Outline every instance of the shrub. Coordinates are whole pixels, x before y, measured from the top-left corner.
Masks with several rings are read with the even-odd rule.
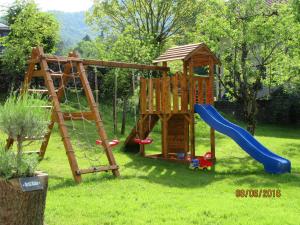
[[[21,158],[19,164],[17,160],[17,155],[15,152],[11,151],[7,151],[4,146],[3,144],[0,150],[0,177],[2,177],[6,179],[8,179],[16,177],[24,177],[33,176],[36,168],[38,164],[38,157],[35,155],[23,155]]]
[[[39,95],[31,95],[27,93],[19,95],[13,92],[0,109],[0,127],[6,134],[17,142],[17,153],[6,151],[2,148],[0,157],[0,175],[7,177],[12,177],[31,176],[37,164],[37,157],[33,156],[25,155],[23,153],[24,142],[26,138],[30,138],[44,136],[47,131],[50,117],[50,112],[43,107],[48,103]]]

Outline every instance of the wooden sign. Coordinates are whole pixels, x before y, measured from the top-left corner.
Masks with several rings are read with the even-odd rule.
[[[23,192],[27,192],[39,190],[43,190],[43,185],[39,177],[27,177],[25,178],[20,178],[19,180],[21,187],[23,191]]]

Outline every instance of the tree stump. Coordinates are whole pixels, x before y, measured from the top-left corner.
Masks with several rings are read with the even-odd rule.
[[[46,197],[48,185],[48,175],[46,174],[40,173],[36,175],[41,178],[43,186],[43,190],[40,190],[28,192],[23,192],[20,184],[18,179],[5,180],[0,177],[0,225],[43,225],[45,205],[46,201]]]

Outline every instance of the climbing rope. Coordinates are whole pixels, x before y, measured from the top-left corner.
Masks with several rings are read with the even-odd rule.
[[[77,154],[77,151],[75,151],[75,155],[79,158],[83,159],[87,159],[89,161],[90,165],[94,165],[95,163],[99,164],[100,162],[100,157],[95,158],[94,156],[93,158],[89,155],[92,153],[94,154],[99,152],[100,151],[95,148],[92,147],[94,146],[87,144],[90,142],[88,137],[89,133],[86,126],[85,122],[87,122],[91,124],[92,122],[86,119],[85,118],[83,114],[83,108],[80,102],[80,99],[79,92],[81,92],[82,88],[79,91],[78,83],[77,85],[74,69],[73,63],[74,62],[70,61],[71,72],[70,76],[72,77],[73,85],[72,85],[75,90],[77,102],[72,102],[75,104],[79,107],[80,113],[80,118],[82,122],[83,129],[83,132],[82,131],[80,136],[79,133],[82,129],[76,129],[75,123],[74,119],[71,113],[70,107],[66,107],[66,110],[68,114],[70,119],[73,136],[75,137],[75,143],[82,151],[79,152],[83,154],[82,158],[81,155]],[[67,91],[71,89],[64,83],[62,75],[60,78],[61,85],[58,89],[63,89],[64,100],[63,105],[69,106],[67,105],[71,103],[72,103],[69,99]],[[84,144],[80,141],[80,137],[83,133],[85,139],[86,140]],[[59,73],[63,74],[61,67],[60,61],[57,59],[59,69]],[[90,150],[95,149],[95,152]]]

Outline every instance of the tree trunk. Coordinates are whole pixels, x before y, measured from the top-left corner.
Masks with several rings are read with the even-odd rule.
[[[19,183],[19,179],[15,179],[9,180],[0,179],[0,225],[43,225],[45,205],[46,201],[46,197],[48,184],[48,177],[45,173],[40,175],[43,185],[44,189],[42,190],[27,192],[23,192]]]
[[[123,135],[125,134],[126,124],[126,119],[127,103],[128,101],[126,97],[123,99],[123,108],[122,117],[122,121],[121,134]]]
[[[244,112],[245,118],[247,125],[247,130],[253,135],[254,135],[256,127],[256,117],[258,109],[257,107],[257,103],[255,98],[251,98],[247,99],[244,99]]]

